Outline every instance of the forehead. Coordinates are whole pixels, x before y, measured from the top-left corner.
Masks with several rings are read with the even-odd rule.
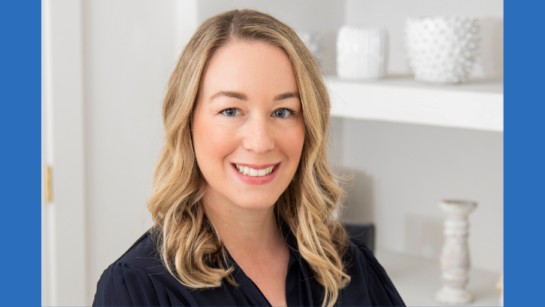
[[[262,94],[270,94],[275,95],[279,92],[293,91],[297,91],[297,84],[292,65],[286,53],[280,48],[261,41],[249,41],[234,40],[219,48],[210,59],[204,71],[200,86],[202,92],[207,93],[211,91],[224,90],[243,91],[249,95]]]

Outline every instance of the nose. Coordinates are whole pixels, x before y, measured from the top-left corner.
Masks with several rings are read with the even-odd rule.
[[[275,148],[275,143],[273,133],[274,132],[270,124],[268,123],[266,118],[260,117],[252,118],[246,126],[244,131],[244,135],[242,144],[244,149],[251,151],[256,154],[261,154],[266,153],[271,150]]]

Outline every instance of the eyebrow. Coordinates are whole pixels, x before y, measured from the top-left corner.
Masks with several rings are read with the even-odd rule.
[[[247,100],[247,96],[245,94],[237,92],[227,91],[221,91],[211,96],[210,100],[212,100],[219,97],[227,97],[234,98],[242,100]],[[296,98],[300,99],[299,93],[295,92],[286,92],[275,96],[273,100],[276,101],[285,99],[290,98]]]

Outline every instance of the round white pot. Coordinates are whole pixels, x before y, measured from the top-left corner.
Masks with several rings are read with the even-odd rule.
[[[461,83],[466,81],[473,68],[478,49],[479,33],[479,28],[476,17],[437,17],[407,18],[405,28],[406,48],[409,65],[414,73],[415,79],[421,81],[439,83]]]

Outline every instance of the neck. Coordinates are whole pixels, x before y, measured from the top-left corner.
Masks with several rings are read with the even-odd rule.
[[[275,255],[284,244],[282,237],[279,230],[274,212],[274,205],[266,208],[254,209],[250,209],[242,208],[224,201],[205,196],[204,200],[206,213],[215,228],[228,251],[234,258],[237,255]]]

